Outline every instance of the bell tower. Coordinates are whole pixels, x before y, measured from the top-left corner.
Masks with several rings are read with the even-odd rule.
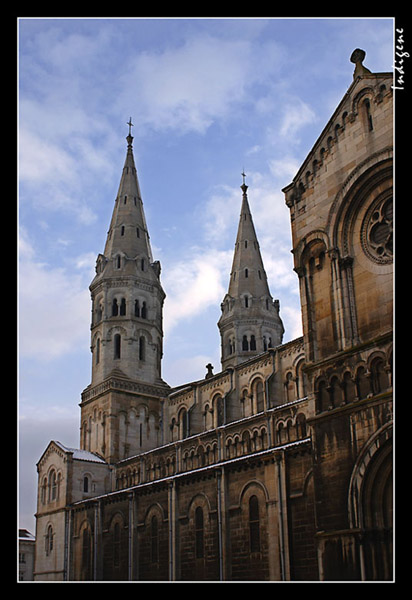
[[[218,322],[221,338],[221,361],[223,369],[236,365],[281,343],[284,331],[283,323],[279,315],[279,300],[274,300],[271,296],[249,205],[247,193],[248,187],[245,183],[245,174],[241,173],[243,177],[242,192],[242,204],[228,291],[221,305],[222,314]]]
[[[159,442],[160,398],[167,394],[168,386],[161,380],[161,367],[163,340],[162,317],[165,295],[160,282],[160,263],[153,259],[133,153],[132,123],[130,118],[126,157],[103,253],[98,255],[96,263],[96,274],[90,286],[92,306],[91,329],[92,381],[82,394],[81,448],[101,454],[108,462],[118,460],[156,446]]]

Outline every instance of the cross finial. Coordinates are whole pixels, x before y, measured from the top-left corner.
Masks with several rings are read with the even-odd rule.
[[[127,124],[129,125],[129,135],[131,135],[131,127],[133,126],[132,119],[130,116],[129,121]]]
[[[245,179],[246,175],[243,168],[243,170],[241,174],[243,178],[243,182],[241,186],[240,186],[242,190],[244,195],[246,195],[246,194],[248,187],[245,182]]]

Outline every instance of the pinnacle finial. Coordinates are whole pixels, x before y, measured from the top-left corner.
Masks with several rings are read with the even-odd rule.
[[[350,61],[356,65],[353,76],[354,80],[358,77],[363,77],[363,76],[371,73],[372,72],[362,64],[364,59],[365,59],[366,53],[364,50],[357,48],[351,53]]]
[[[129,125],[129,135],[131,135],[131,128],[133,125],[132,120],[132,116],[131,118],[130,116],[129,121],[127,124]]]
[[[128,145],[131,146],[133,140],[133,136],[131,134],[131,128],[134,124],[132,123],[132,119],[130,116],[129,121],[130,122],[127,122],[128,127],[129,125],[129,132],[127,137],[126,138],[127,142],[128,140]]]
[[[241,174],[243,179],[243,184],[242,182],[241,189],[242,189],[244,194],[246,194],[248,187],[245,183],[246,173],[245,175],[244,168]]]

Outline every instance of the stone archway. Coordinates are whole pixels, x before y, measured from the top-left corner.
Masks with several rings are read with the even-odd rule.
[[[386,581],[392,579],[393,531],[393,486],[392,482],[393,468],[392,437],[392,424],[387,424],[374,435],[361,453],[355,466],[351,480],[349,496],[349,514],[352,528],[358,529],[360,542],[359,547],[362,579],[368,581]]]

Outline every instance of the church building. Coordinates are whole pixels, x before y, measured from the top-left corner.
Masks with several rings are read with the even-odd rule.
[[[34,579],[40,581],[392,581],[392,451],[393,221],[393,73],[372,73],[363,66],[364,51],[356,49],[350,58],[355,65],[353,81],[295,176],[283,190],[290,213],[294,269],[299,279],[303,336],[285,343],[279,301],[271,295],[252,216],[253,198],[244,179],[239,192],[240,214],[232,266],[218,324],[221,341],[221,370],[215,374],[209,363],[205,378],[172,388],[162,379],[164,291],[160,279],[161,267],[152,254],[135,163],[130,121],[126,155],[104,250],[97,256],[95,277],[90,285],[92,377],[81,397],[80,448],[70,448],[56,440],[51,441],[38,461],[38,493]]]

